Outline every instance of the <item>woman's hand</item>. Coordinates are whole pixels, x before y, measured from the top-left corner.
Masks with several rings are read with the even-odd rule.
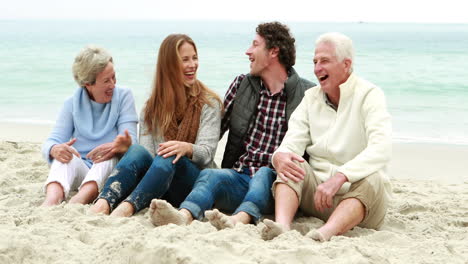
[[[59,144],[53,146],[50,151],[50,155],[52,158],[57,160],[62,163],[69,163],[72,159],[74,154],[75,155],[80,158],[80,154],[72,147],[71,146],[76,142],[76,138],[74,138],[69,141],[65,143]]]
[[[88,153],[86,157],[91,160],[94,162],[92,163],[97,163],[111,159],[114,155],[112,151],[113,142],[108,142],[110,143],[105,143],[98,146]]]
[[[97,163],[108,160],[112,158],[117,154],[121,154],[126,152],[131,145],[132,141],[131,137],[129,134],[128,130],[124,130],[124,135],[119,135],[115,138],[113,142],[106,143],[99,146],[92,150],[86,157],[90,159],[95,163]]]
[[[191,159],[193,151],[192,144],[190,143],[179,141],[169,141],[159,144],[159,148],[157,154],[165,158],[170,157],[176,155],[176,158],[174,159],[173,164],[175,164],[181,157],[186,156]]]
[[[116,154],[122,154],[126,152],[132,144],[132,139],[127,129],[124,131],[124,135],[118,135],[114,140],[113,144],[113,149],[112,151]]]

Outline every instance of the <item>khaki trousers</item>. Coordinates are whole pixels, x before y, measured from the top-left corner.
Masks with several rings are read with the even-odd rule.
[[[285,182],[278,176],[272,187],[273,197],[275,193],[276,184],[282,183],[287,185],[295,191],[299,200],[299,207],[306,216],[314,216],[326,222],[333,211],[341,201],[350,198],[356,198],[365,206],[365,216],[363,220],[358,226],[367,228],[376,229],[380,228],[384,221],[388,205],[388,196],[385,189],[383,180],[379,173],[375,173],[370,175],[365,178],[351,184],[348,193],[340,194],[335,195],[332,208],[328,208],[322,212],[315,209],[314,200],[314,196],[318,185],[321,183],[314,173],[308,162],[298,163],[298,165],[306,171],[305,179],[297,183],[291,180]]]

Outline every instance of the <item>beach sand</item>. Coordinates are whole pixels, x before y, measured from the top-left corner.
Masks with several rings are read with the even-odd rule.
[[[42,186],[48,174],[48,167],[40,153],[40,142],[47,136],[50,126],[2,123],[0,127],[0,244],[0,263],[322,263],[468,263],[468,167],[466,163],[468,155],[468,146],[457,146],[430,144],[394,144],[394,157],[389,168],[393,186],[393,196],[383,229],[379,231],[356,228],[344,235],[335,237],[329,242],[321,243],[305,238],[302,234],[321,225],[322,221],[315,218],[299,218],[295,220],[294,229],[270,241],[262,241],[260,231],[263,225],[239,225],[232,229],[218,231],[207,222],[195,221],[189,226],[170,225],[156,228],[150,223],[147,209],[130,218],[117,218],[101,215],[97,216],[87,214],[89,205],[70,205],[66,203],[50,208],[39,207],[44,197]],[[221,143],[216,159],[219,163],[223,147]]]

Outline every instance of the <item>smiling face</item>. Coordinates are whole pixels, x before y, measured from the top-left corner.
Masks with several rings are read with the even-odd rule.
[[[346,58],[344,60],[340,61],[337,59],[335,49],[332,43],[325,42],[321,42],[316,46],[314,60],[314,72],[318,80],[323,91],[328,94],[338,89],[340,85],[346,81],[350,75],[351,60]]]
[[[98,103],[107,103],[112,100],[113,92],[116,82],[115,72],[114,70],[113,63],[109,62],[102,72],[97,75],[95,83],[91,85],[87,83],[85,86],[91,99]]]
[[[264,38],[257,34],[256,35],[251,46],[247,49],[246,54],[251,62],[250,67],[250,74],[257,76],[261,76],[261,73],[269,66],[270,62],[270,52],[266,48],[266,44]]]
[[[182,62],[183,73],[184,79],[184,83],[189,84],[187,85],[192,85],[195,83],[196,79],[196,74],[198,67],[198,56],[195,50],[194,46],[187,42],[184,42],[179,48],[179,54],[181,58]]]

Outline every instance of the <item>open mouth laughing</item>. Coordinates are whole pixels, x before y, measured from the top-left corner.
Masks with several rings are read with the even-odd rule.
[[[109,89],[105,91],[105,95],[111,97],[112,97],[113,93],[113,89]]]
[[[191,72],[186,72],[184,73],[185,77],[189,79],[193,79],[195,75],[196,72],[194,71],[189,71]]]
[[[329,76],[327,75],[321,75],[323,76],[318,76],[318,80],[321,82],[326,80],[326,78],[327,80]]]

